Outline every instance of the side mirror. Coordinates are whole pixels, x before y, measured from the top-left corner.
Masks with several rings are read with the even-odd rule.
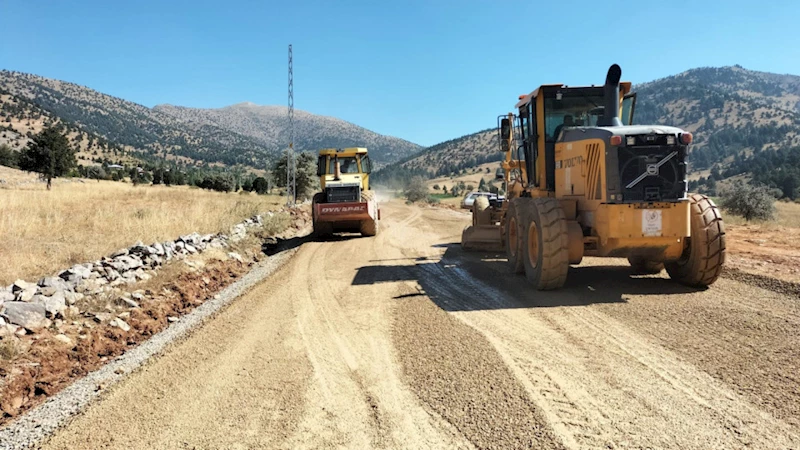
[[[501,141],[501,151],[505,153],[509,151],[510,149],[509,145],[509,141],[511,137],[511,126],[510,122],[508,118],[502,118],[501,121],[501,127],[500,131]]]
[[[320,156],[318,159],[317,175],[318,177],[324,175],[326,171],[326,159],[324,156]]]

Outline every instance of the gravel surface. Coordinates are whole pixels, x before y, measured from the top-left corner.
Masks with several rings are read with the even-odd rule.
[[[689,289],[661,276],[632,276],[626,260],[590,258],[570,270],[566,288],[553,292],[534,292],[521,277],[508,273],[505,261],[497,255],[463,252],[457,243],[469,216],[451,211],[385,202],[380,234],[374,238],[338,236],[323,242],[305,242],[288,263],[197,330],[121,382],[53,435],[43,448],[572,448],[782,449],[800,447],[799,396],[800,305],[790,291],[773,292],[726,277],[707,290]]]
[[[722,275],[723,277],[738,281],[775,292],[800,300],[800,284],[788,281],[781,280],[757,274],[744,272],[738,269],[724,269]]]
[[[33,447],[49,436],[90,403],[102,395],[107,389],[125,378],[152,358],[160,353],[171,343],[184,337],[226,305],[241,295],[283,265],[297,250],[289,250],[269,258],[261,263],[246,275],[229,286],[212,299],[206,302],[164,330],[125,354],[76,382],[46,402],[0,430],[0,449],[17,449]]]

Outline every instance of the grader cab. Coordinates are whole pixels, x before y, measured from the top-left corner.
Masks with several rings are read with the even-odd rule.
[[[473,222],[461,235],[464,249],[505,250],[511,271],[525,275],[531,284],[541,290],[560,288],[565,284],[569,265],[580,263],[584,256],[626,257],[636,273],[657,273],[665,268],[672,278],[683,284],[699,287],[711,285],[720,274],[726,255],[724,223],[718,209],[712,200],[703,195],[687,193],[686,158],[693,135],[679,128],[666,126],[632,125],[636,99],[629,82],[620,82],[621,70],[617,64],[610,66],[604,86],[570,87],[559,84],[544,85],[518,99],[517,111],[499,119],[498,131],[501,150],[505,155],[503,166],[507,195],[503,204],[474,203]]]
[[[319,238],[337,232],[356,232],[366,236],[377,235],[380,212],[374,193],[370,188],[369,177],[371,170],[371,162],[366,148],[345,148],[343,149],[324,149],[319,152],[317,174],[320,178],[321,192],[314,194],[312,201],[312,212],[314,232]]]

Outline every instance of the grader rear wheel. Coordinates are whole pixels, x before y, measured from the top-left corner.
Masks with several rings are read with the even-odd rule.
[[[569,254],[567,221],[563,210],[558,200],[550,198],[528,200],[520,204],[524,208],[521,214],[524,218],[523,247],[523,259],[526,277],[529,282],[539,290],[548,290],[557,289],[565,285],[569,264]]]
[[[520,202],[524,202],[524,199],[520,199],[511,202],[507,211],[505,227],[506,245],[506,253],[510,270],[516,274],[521,274],[525,271],[523,259],[523,251],[522,247],[523,243],[522,235],[520,209]]]
[[[681,257],[678,261],[667,263],[666,268],[671,278],[682,284],[693,287],[707,287],[716,281],[720,274],[726,257],[726,244],[724,223],[717,207],[712,200],[702,194],[693,194],[689,196],[691,216],[691,234]]]

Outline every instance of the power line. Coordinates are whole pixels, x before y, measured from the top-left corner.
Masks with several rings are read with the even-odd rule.
[[[293,86],[293,62],[292,45],[290,44],[288,48],[288,116],[289,146],[287,150],[287,160],[286,164],[287,172],[287,187],[286,191],[287,197],[287,205],[294,205],[296,202],[296,160],[293,147],[294,139],[293,117],[294,113]]]

